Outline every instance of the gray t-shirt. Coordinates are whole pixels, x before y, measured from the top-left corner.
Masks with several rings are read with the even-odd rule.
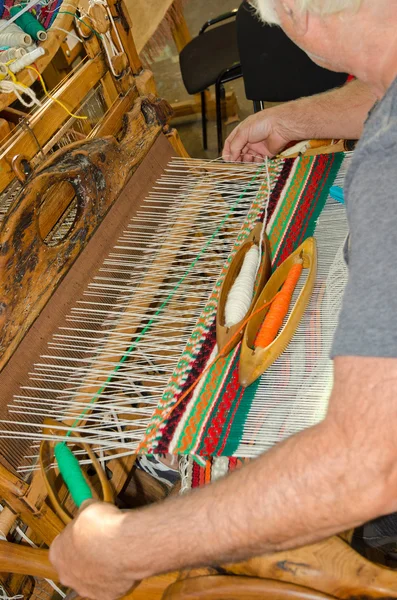
[[[363,135],[356,149],[345,181],[345,194],[350,234],[348,242],[348,257],[349,275],[341,312],[331,352],[332,357],[348,355],[352,356],[397,357],[397,78],[380,102],[374,107],[366,123]]]

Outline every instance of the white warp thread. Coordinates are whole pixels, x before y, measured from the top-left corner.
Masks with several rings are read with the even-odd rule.
[[[259,257],[259,246],[253,245],[245,256],[244,261],[239,274],[236,279],[229,293],[225,307],[225,325],[228,329],[240,322],[246,315],[250,307],[252,301]]]

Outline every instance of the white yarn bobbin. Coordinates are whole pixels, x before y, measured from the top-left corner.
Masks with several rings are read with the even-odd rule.
[[[20,58],[11,63],[9,67],[13,73],[17,73],[33,63],[39,58],[45,54],[45,48],[39,47],[32,51],[26,54]]]
[[[17,59],[21,57],[26,54],[26,50],[23,48],[10,48],[7,50],[1,51],[0,54],[0,63],[6,63],[10,61],[11,60]]]
[[[8,20],[0,20],[0,37],[1,43],[0,45],[5,46],[15,47],[20,46],[27,46],[32,43],[32,39],[30,35],[26,33],[15,23],[8,24]]]
[[[253,245],[245,256],[241,269],[232,287],[229,292],[225,307],[225,326],[229,328],[240,322],[246,315],[250,307],[252,301],[259,257],[259,246]]]

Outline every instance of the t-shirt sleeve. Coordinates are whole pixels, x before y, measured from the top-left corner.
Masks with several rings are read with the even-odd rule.
[[[338,325],[331,352],[332,357],[344,355],[386,357],[397,357],[397,167],[396,160],[397,138],[397,127],[390,127],[390,122],[384,137],[379,131],[372,143],[366,144],[352,165],[352,172],[347,185],[346,194],[350,234],[348,246],[348,257],[349,274]]]

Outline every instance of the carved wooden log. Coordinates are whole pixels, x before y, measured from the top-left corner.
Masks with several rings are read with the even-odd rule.
[[[85,142],[77,142],[66,149],[59,151],[41,167],[32,182],[28,183],[2,223],[0,230],[0,369],[5,365],[28,329],[47,302],[59,282],[85,246],[131,176],[144,157],[171,115],[171,109],[165,101],[156,101],[152,99],[137,100],[132,111],[126,115],[126,119],[123,138],[119,143],[112,137]],[[73,188],[77,201],[77,211],[75,220],[67,236],[54,246],[50,246],[44,242],[40,224],[40,214],[43,195],[51,188],[56,192],[58,186],[68,181]],[[60,214],[66,209],[62,204]],[[66,205],[71,201],[66,196]]]
[[[169,587],[163,596],[163,600],[277,600],[332,600],[330,596],[305,588],[279,582],[251,577],[223,576],[204,576],[178,581]]]
[[[325,541],[296,550],[286,551],[252,559],[243,563],[226,567],[226,571],[232,574],[276,580],[312,589],[340,599],[377,598],[390,599],[397,598],[397,573],[389,569],[373,564],[354,551],[348,544],[336,536]]]

